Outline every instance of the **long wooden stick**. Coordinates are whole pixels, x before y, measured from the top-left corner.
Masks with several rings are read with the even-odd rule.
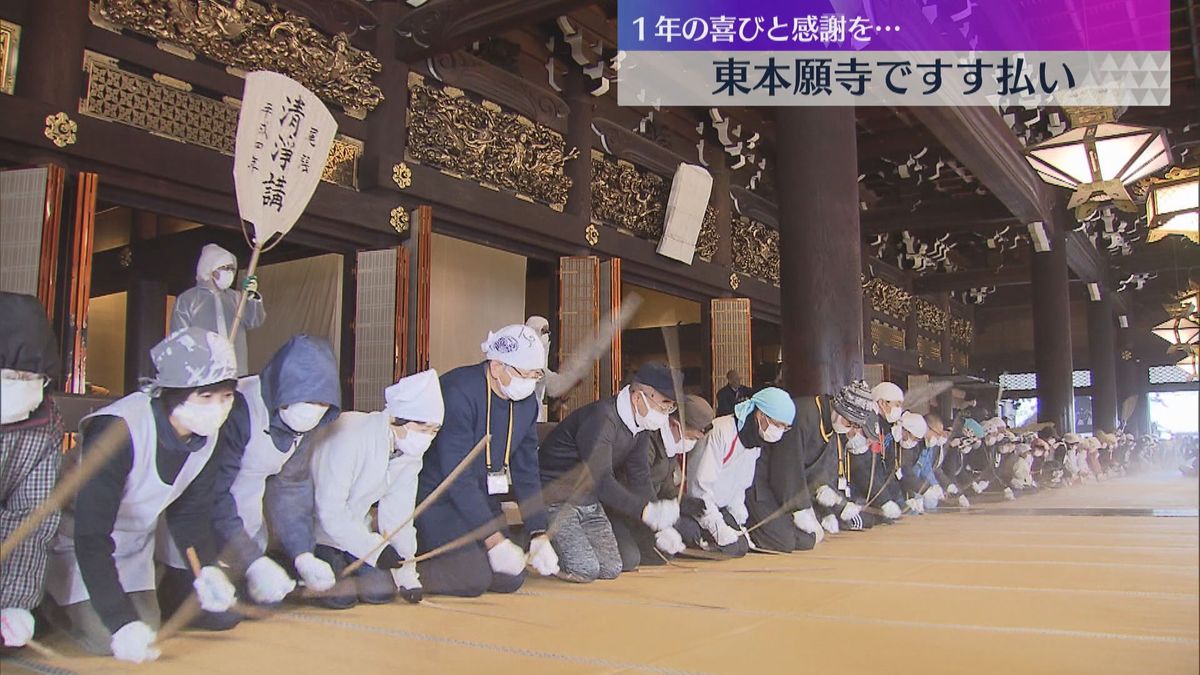
[[[96,440],[90,444],[86,455],[81,454],[79,461],[73,469],[60,479],[51,494],[32,511],[0,545],[0,561],[4,560],[17,548],[19,544],[37,529],[39,525],[75,496],[85,483],[103,467],[122,445],[121,441],[128,437],[125,424],[110,424]]]
[[[236,337],[241,326],[241,321],[249,296],[249,290],[242,290],[241,295],[233,321],[233,325],[229,329],[228,339],[232,343]],[[255,275],[263,248],[261,244],[256,244],[253,250],[252,255],[247,270],[247,279]]]
[[[49,647],[46,646],[31,638],[27,640],[25,645],[45,658],[54,659],[64,659],[63,655]]]
[[[470,466],[473,460],[477,458],[487,445],[490,436],[485,434],[475,445],[472,449],[433,491],[415,508],[410,516],[400,525],[384,535],[381,542],[363,557],[356,560],[346,567],[341,575],[344,579],[367,563],[367,559],[385,547],[391,539],[418,516],[430,507]]]

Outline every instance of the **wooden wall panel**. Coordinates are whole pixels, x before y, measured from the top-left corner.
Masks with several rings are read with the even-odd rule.
[[[741,374],[743,383],[753,383],[752,361],[751,320],[751,301],[747,298],[719,298],[711,300],[712,360],[712,388],[715,406],[715,392],[725,385],[725,374],[730,370],[736,370]]]

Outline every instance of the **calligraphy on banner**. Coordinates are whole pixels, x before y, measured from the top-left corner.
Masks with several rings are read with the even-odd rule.
[[[234,173],[240,217],[254,225],[256,246],[262,246],[274,235],[288,232],[305,209],[321,177],[337,127],[335,119],[315,94],[291,78],[270,71],[258,71],[247,75],[236,139]]]

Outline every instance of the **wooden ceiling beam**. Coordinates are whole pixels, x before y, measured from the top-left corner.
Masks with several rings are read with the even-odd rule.
[[[595,0],[491,0],[485,3],[474,0],[431,0],[400,17],[394,28],[397,35],[396,56],[398,60],[410,62],[465,47],[475,41],[522,26],[552,19],[587,5],[593,4]]]

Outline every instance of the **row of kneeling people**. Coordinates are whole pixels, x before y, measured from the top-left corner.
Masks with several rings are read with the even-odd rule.
[[[829,533],[863,529],[935,508],[948,497],[968,506],[967,493],[1015,493],[1069,479],[1053,444],[1012,435],[999,420],[966,419],[947,428],[939,418],[904,411],[899,387],[853,382],[832,395],[794,396],[776,387],[761,388],[721,417],[699,396],[681,396],[681,375],[664,364],[645,364],[618,394],[577,409],[539,441],[537,387],[546,370],[546,335],[518,323],[488,334],[481,361],[440,375],[431,370],[405,377],[386,389],[381,412],[343,412],[335,355],[326,341],[301,334],[289,340],[257,375],[238,378],[233,347],[223,336],[193,327],[173,333],[150,352],[157,376],[133,393],[83,419],[79,444],[64,465],[99,455],[100,463],[62,513],[46,519],[14,548],[0,573],[4,644],[23,645],[35,632],[34,612],[91,652],[138,663],[158,657],[156,629],[194,594],[201,608],[189,625],[215,631],[234,627],[245,615],[236,602],[273,607],[291,594],[335,610],[362,603],[420,602],[424,594],[468,596],[516,591],[530,572],[585,584],[685,554],[734,558],[756,549],[783,552],[812,549]],[[0,314],[17,319],[0,344],[5,390],[0,483],[4,538],[45,499],[58,476],[62,426],[52,400],[41,394],[57,370],[53,335],[35,299],[0,293]],[[1080,439],[1066,438],[1075,477]],[[516,502],[520,525],[512,524],[502,504]]]

